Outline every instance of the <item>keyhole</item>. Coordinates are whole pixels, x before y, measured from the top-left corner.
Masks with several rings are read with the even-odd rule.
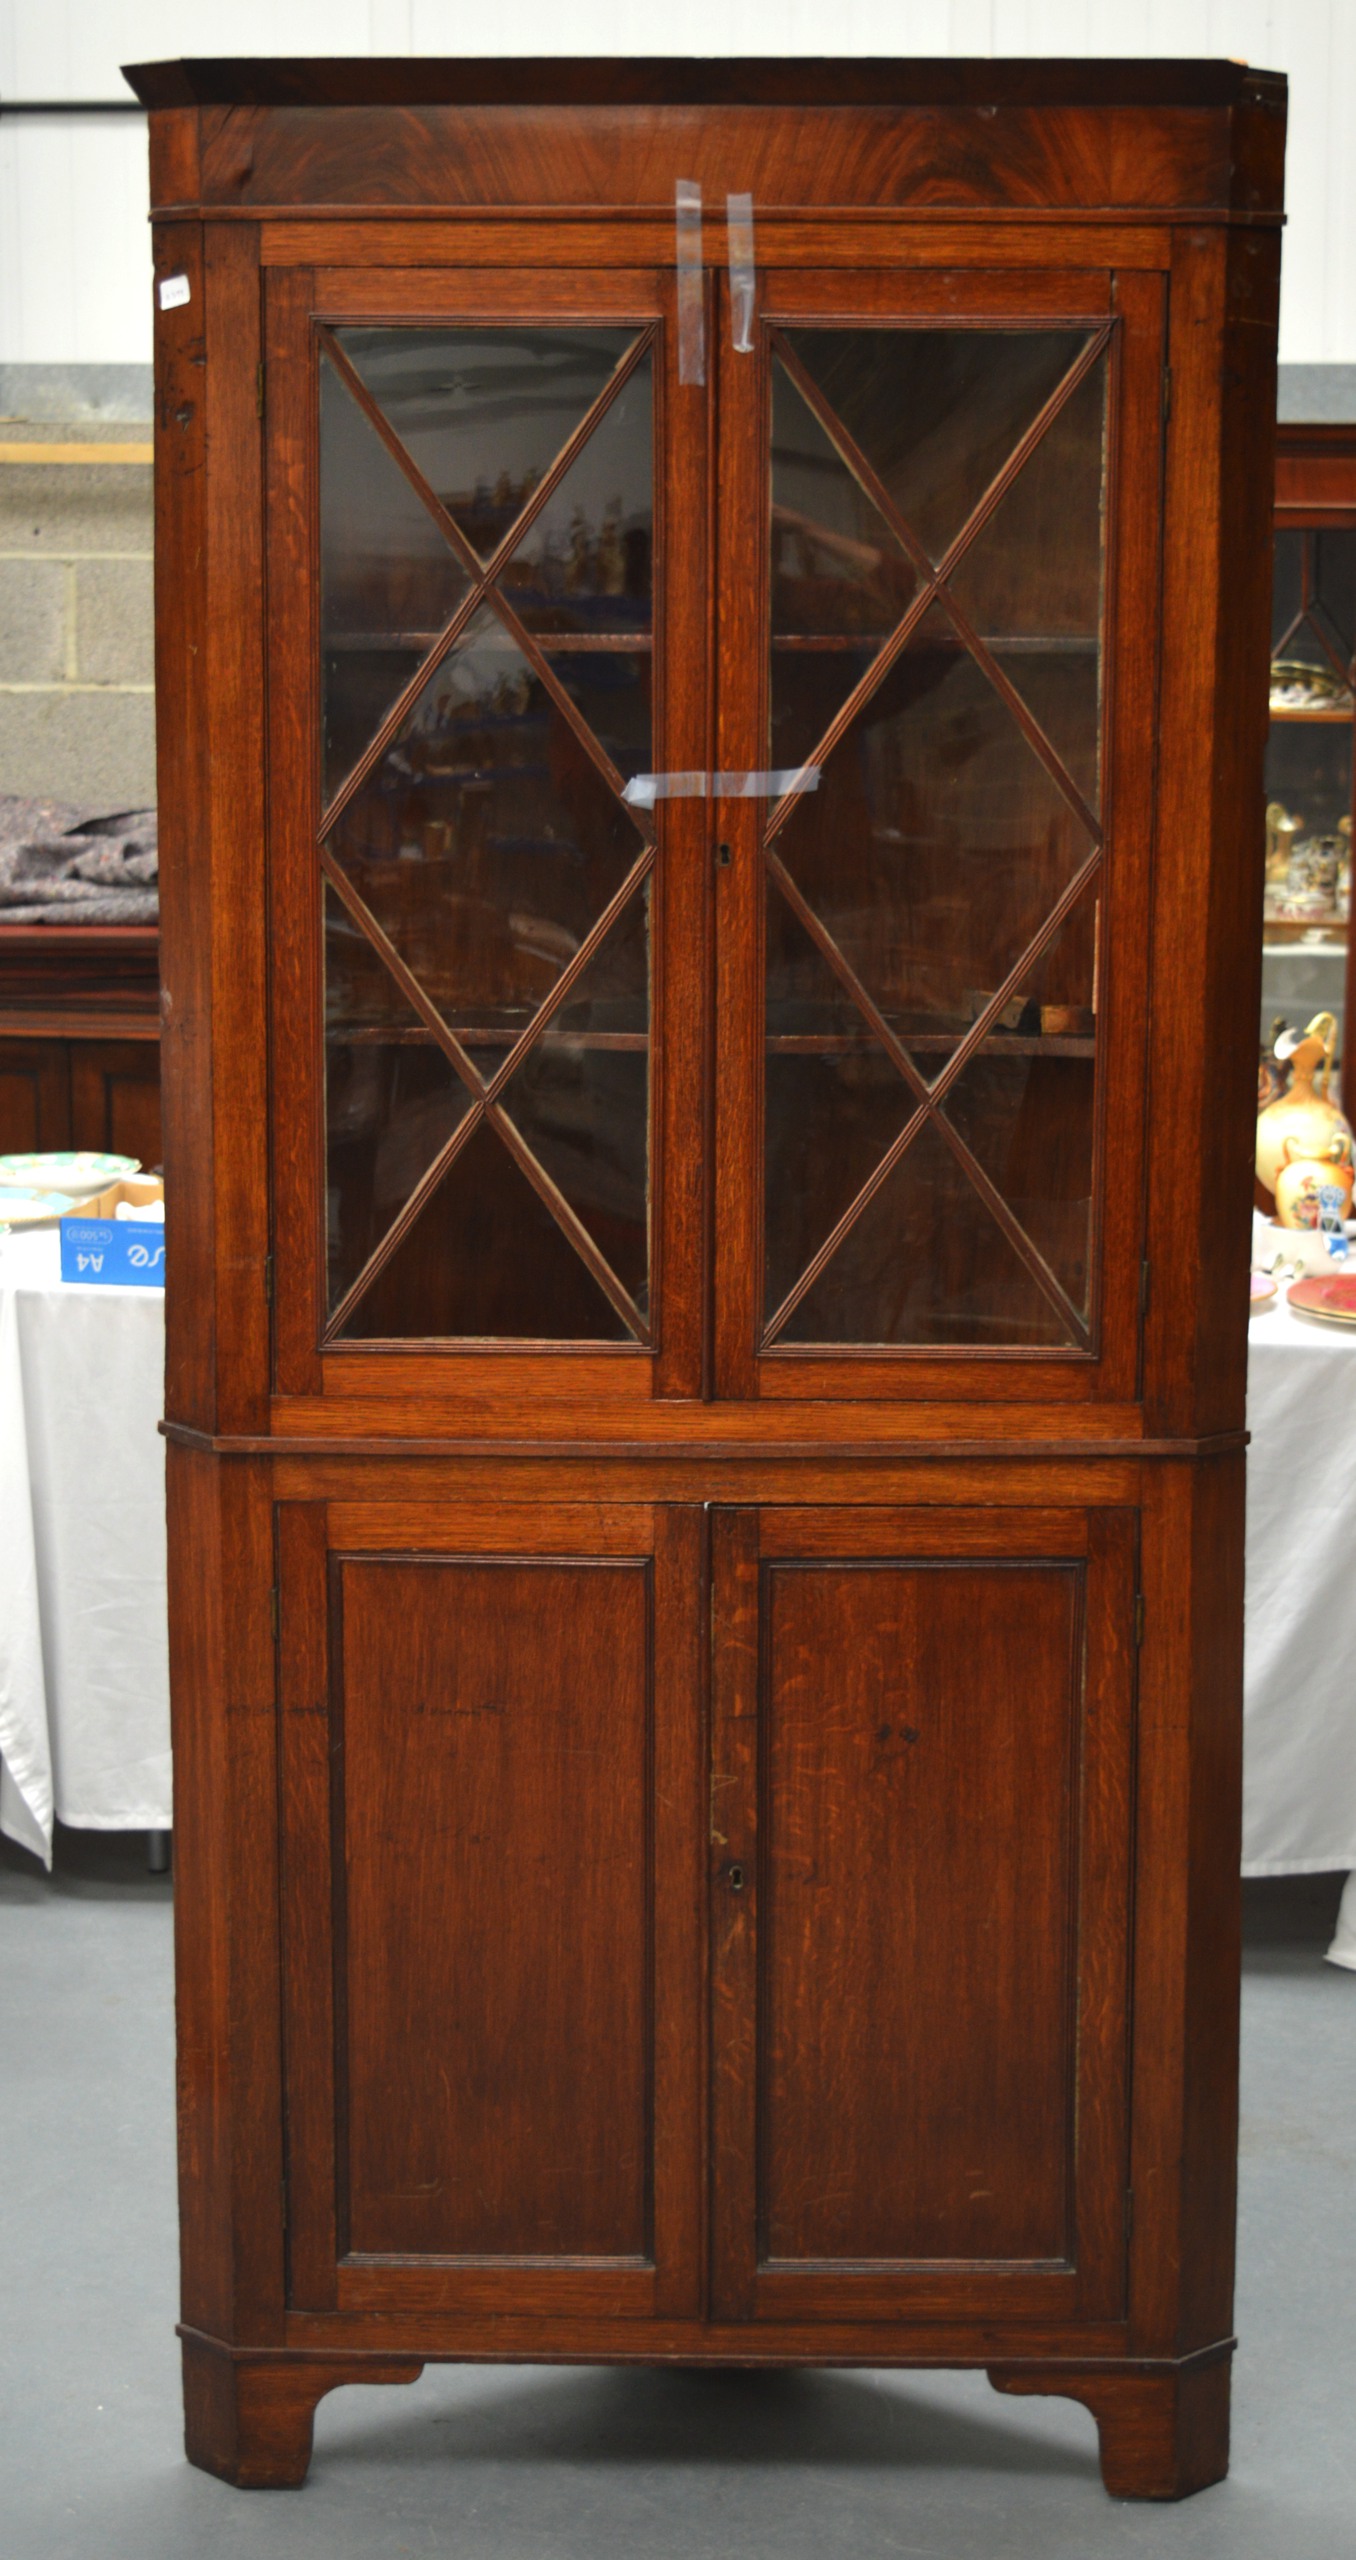
[[[717,864],[723,867],[729,865],[731,861],[731,848],[728,843],[722,842],[717,845],[716,854]]]
[[[731,1890],[737,1892],[742,1890],[744,1886],[744,1871],[741,1865],[733,1864],[728,1868],[728,1881]]]

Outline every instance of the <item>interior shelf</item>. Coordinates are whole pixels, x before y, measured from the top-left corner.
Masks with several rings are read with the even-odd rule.
[[[1100,644],[1096,635],[980,634],[985,647],[996,655],[1096,655]],[[842,633],[771,633],[773,651],[856,652],[878,652],[893,635],[885,630]],[[966,645],[959,634],[934,635],[929,633],[926,653],[965,652]]]
[[[436,1037],[426,1026],[401,1021],[352,1024],[340,1020],[326,1023],[326,1040],[348,1046],[366,1045],[423,1047]],[[537,1040],[559,1046],[563,1041],[578,1049],[645,1052],[650,1045],[648,1032],[578,1031],[549,1024]],[[482,1029],[450,1024],[453,1037],[467,1050],[512,1049],[523,1035],[526,1024],[510,1029]]]
[[[1007,1056],[1051,1056],[1093,1059],[1097,1053],[1095,1037],[1072,1035],[1019,1034],[1000,1031],[987,1034],[980,1046],[985,1054],[1001,1053]],[[849,1055],[880,1047],[864,1024],[861,1036],[818,1034],[769,1035],[764,1045],[769,1054]],[[895,1037],[911,1055],[948,1056],[967,1034],[926,1034],[898,1031]]]
[[[441,630],[384,630],[370,632],[352,631],[322,636],[322,652],[327,656],[358,654],[427,654],[442,637]],[[540,631],[525,625],[537,646],[547,655],[607,652],[629,654],[650,652],[654,641],[650,632],[594,632]],[[505,647],[517,646],[505,626],[501,634]],[[487,645],[478,639],[477,646]]]

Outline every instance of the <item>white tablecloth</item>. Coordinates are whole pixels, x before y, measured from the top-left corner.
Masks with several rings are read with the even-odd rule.
[[[60,1283],[57,1237],[47,1232],[0,1243],[0,1830],[48,1858],[53,1817],[87,1828],[165,1828],[171,1817],[165,1605],[162,1411],[163,1295],[157,1290],[85,1288]],[[1356,1868],[1356,1333],[1302,1319],[1281,1302],[1251,1323],[1248,1419],[1252,1433],[1248,1505],[1244,1869],[1249,1874]]]
[[[1251,1319],[1248,1395],[1249,1453],[1245,1683],[1244,1872],[1249,1875],[1356,1868],[1356,1330],[1304,1318],[1290,1310],[1283,1293],[1271,1309]]]
[[[95,1830],[168,1828],[171,1802],[165,1585],[164,1452],[157,1426],[163,1407],[164,1303],[162,1290],[62,1284],[57,1234],[47,1231],[0,1240],[0,1829],[50,1863],[52,1819]]]

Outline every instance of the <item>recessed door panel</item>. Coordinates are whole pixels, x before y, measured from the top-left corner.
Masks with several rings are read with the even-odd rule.
[[[349,2246],[355,2252],[649,2258],[648,1574],[642,1562],[390,1561],[341,1561],[344,1944]]]
[[[696,2045],[698,1533],[694,1518],[631,1511],[483,1513],[303,1505],[283,1510],[285,1905],[289,2066],[291,2297],[298,2307],[367,2307],[414,2298],[463,2309],[544,2298],[578,2310],[646,2311],[690,2297],[695,2284],[696,2106],[683,2080]]]
[[[716,2141],[729,2189],[717,2234],[717,2289],[729,2317],[903,2316],[914,2309],[962,2309],[978,2281],[1014,2308],[1112,2311],[1121,2285],[1126,1914],[1123,1899],[1130,1736],[1131,1531],[1125,1514],[905,1514],[868,1511],[724,1514],[717,1528],[716,1759],[723,1778],[712,1857],[717,1986]]]
[[[760,2255],[769,2262],[992,2258],[1060,2262],[1070,2253],[1070,1836],[1076,1819],[1078,1659],[1081,1647],[1082,1573],[1075,1562],[1031,1565],[824,1562],[769,1565],[763,1587],[767,1659],[761,1931],[765,2013],[759,2096],[763,2115]]]

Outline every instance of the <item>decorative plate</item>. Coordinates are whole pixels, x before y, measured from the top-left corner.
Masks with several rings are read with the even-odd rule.
[[[33,1191],[60,1191],[66,1195],[66,1205],[102,1190],[114,1182],[138,1173],[141,1161],[127,1156],[88,1151],[57,1152],[0,1155],[0,1185],[11,1185]]]
[[[1288,1291],[1289,1303],[1309,1315],[1337,1323],[1356,1325],[1356,1273],[1310,1275],[1294,1283]]]
[[[76,1205],[69,1196],[56,1192],[0,1187],[0,1228],[33,1227],[47,1224],[55,1225],[62,1214]]]
[[[1268,1307],[1275,1302],[1278,1292],[1276,1281],[1266,1272],[1254,1270],[1250,1275],[1250,1313],[1255,1313]]]

